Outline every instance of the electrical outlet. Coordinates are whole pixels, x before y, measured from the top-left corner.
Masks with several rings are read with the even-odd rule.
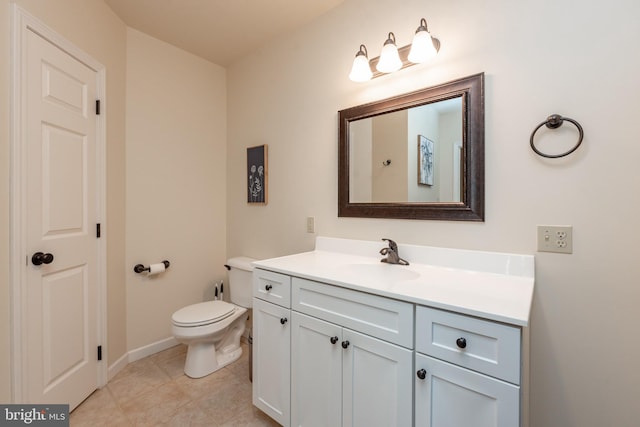
[[[542,226],[540,224],[537,228],[538,234],[538,252],[545,252],[564,253],[571,254],[572,252],[573,241],[572,236],[572,226]]]
[[[307,217],[307,233],[315,233],[315,217]]]

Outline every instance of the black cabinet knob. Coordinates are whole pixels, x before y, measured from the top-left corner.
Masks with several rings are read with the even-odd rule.
[[[426,370],[424,369],[419,369],[416,374],[419,379],[424,380],[426,377]]]
[[[461,349],[462,349],[466,348],[467,344],[466,339],[461,337],[456,340],[456,345]]]
[[[38,266],[44,264],[49,264],[53,262],[54,258],[54,257],[51,253],[47,253],[37,252],[33,254],[32,259],[32,264]]]
[[[350,344],[348,340],[341,342],[341,344],[343,349],[347,349]]]
[[[331,337],[330,340],[331,344],[336,344],[339,339],[337,336],[333,336],[335,337]]]
[[[270,291],[272,289],[272,285],[271,284],[267,284],[266,286],[265,284],[265,289],[266,291]]]
[[[281,318],[280,321],[281,324],[284,325],[287,323],[288,319],[286,318]]]

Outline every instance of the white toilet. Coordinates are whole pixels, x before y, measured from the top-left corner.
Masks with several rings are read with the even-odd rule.
[[[236,360],[243,354],[240,345],[240,339],[245,330],[248,313],[247,309],[252,307],[252,268],[251,263],[254,259],[242,257],[228,259],[229,280],[224,289],[230,293],[231,304],[221,300],[203,302],[187,306],[172,314],[172,332],[178,342],[188,345],[187,355],[184,370],[185,374],[192,378],[200,378],[210,374]]]

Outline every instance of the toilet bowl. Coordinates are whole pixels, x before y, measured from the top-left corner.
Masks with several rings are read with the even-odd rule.
[[[231,303],[219,300],[196,303],[180,309],[172,314],[172,332],[176,340],[188,346],[187,355],[184,370],[185,374],[192,378],[200,378],[208,375],[237,360],[242,354],[240,339],[245,331],[248,314],[247,308],[251,308],[252,280],[252,268],[251,263],[253,259],[245,257],[230,258],[227,263],[229,270],[229,287]]]

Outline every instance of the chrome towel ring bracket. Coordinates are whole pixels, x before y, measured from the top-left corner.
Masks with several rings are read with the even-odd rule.
[[[583,129],[578,122],[570,118],[562,116],[558,114],[553,114],[547,118],[547,120],[539,124],[533,131],[530,138],[530,146],[535,153],[546,158],[560,158],[568,155],[574,152],[582,143],[584,134]],[[534,141],[535,133],[544,125],[550,129],[556,129],[563,125],[563,121],[568,121],[576,127],[579,133],[579,138],[577,144],[569,150],[560,154],[547,154],[540,151],[535,147]]]

